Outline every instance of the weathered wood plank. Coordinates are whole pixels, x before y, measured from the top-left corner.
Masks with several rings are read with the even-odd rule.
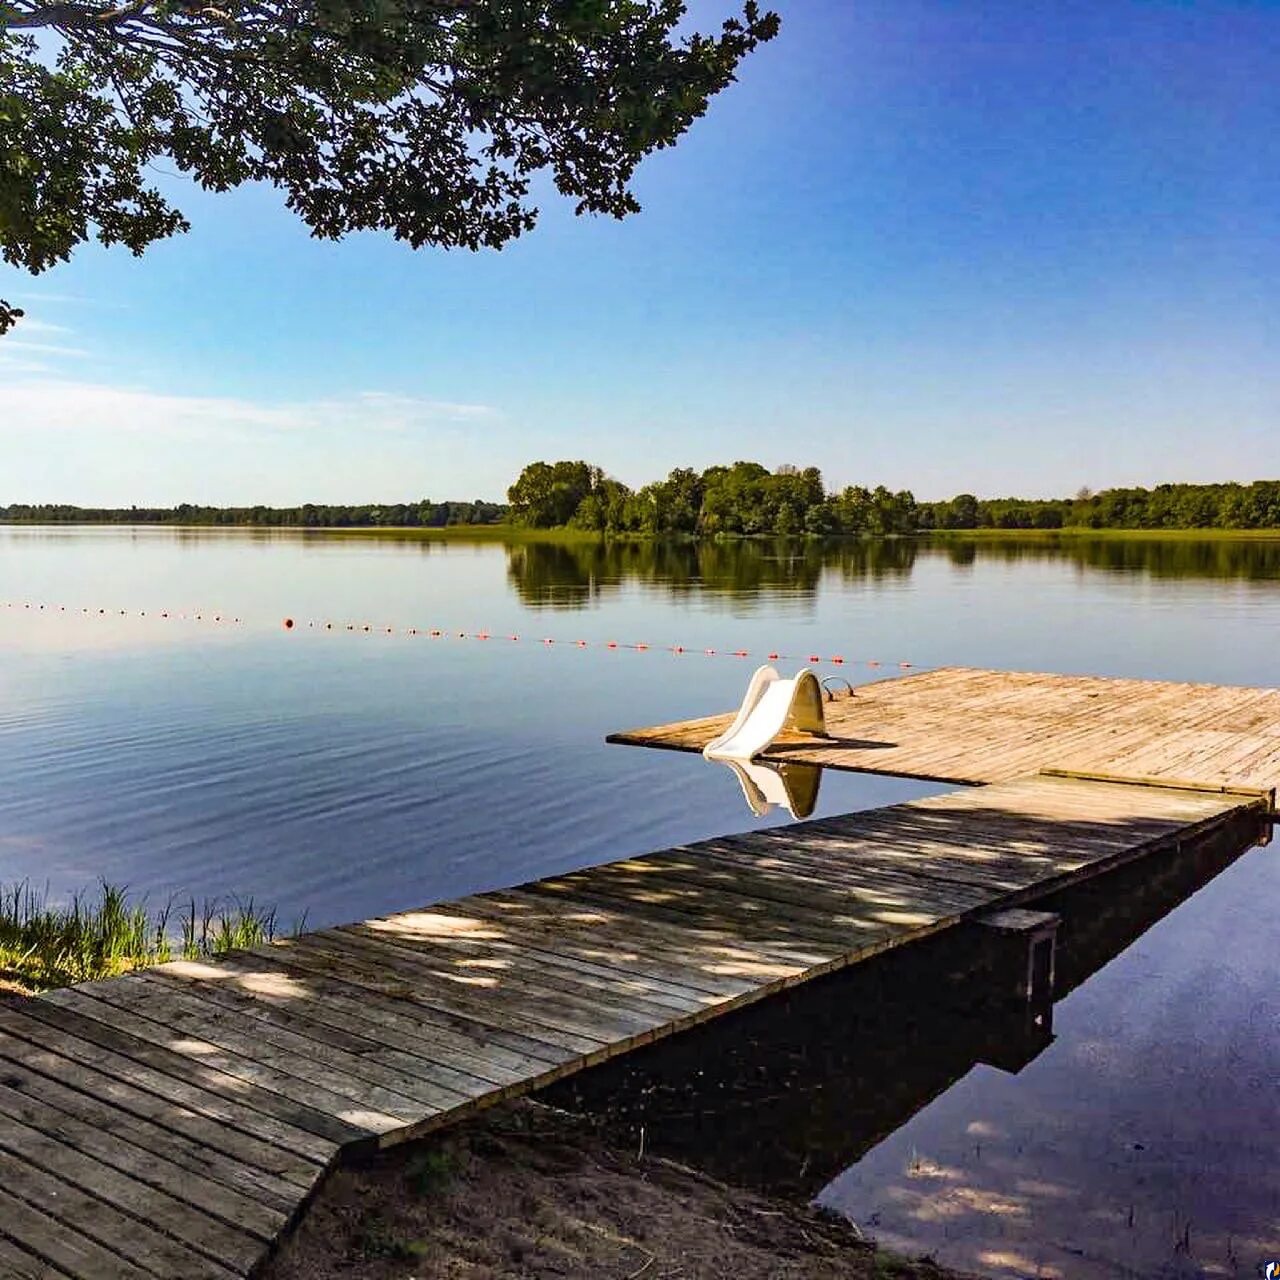
[[[22,1266],[27,1267],[26,1259],[34,1256],[56,1270],[53,1274],[71,1277],[75,1280],[149,1280],[156,1273],[143,1270],[62,1222],[52,1218],[8,1191],[5,1177],[0,1176],[0,1233],[21,1248]],[[15,1185],[30,1186],[30,1180],[22,1178],[19,1168]],[[41,1186],[34,1193],[39,1196],[47,1193],[47,1186]],[[32,1275],[41,1276],[41,1271],[35,1270]]]
[[[134,1147],[162,1157],[286,1215],[294,1211],[299,1195],[313,1183],[317,1166],[297,1161],[297,1167],[270,1172],[289,1160],[287,1153],[252,1139],[234,1129],[165,1102],[112,1078],[0,1034],[0,1071],[6,1087],[40,1101]]]
[[[75,1272],[89,1280],[101,1274],[133,1277],[145,1273],[168,1280],[180,1276],[185,1280],[224,1280],[238,1274],[149,1226],[147,1220],[118,1206],[135,1206],[144,1201],[143,1216],[155,1209],[167,1218],[169,1206],[145,1187],[114,1176],[114,1171],[79,1161],[70,1149],[51,1146],[52,1158],[62,1164],[70,1176],[53,1175],[39,1162],[39,1135],[7,1120],[0,1129],[6,1145],[0,1149],[0,1186],[13,1197],[21,1199],[48,1221],[41,1223],[23,1215],[4,1213],[4,1231],[29,1249],[60,1264],[59,1245],[63,1236],[79,1244],[78,1237],[103,1247],[93,1252],[98,1270]],[[198,1215],[191,1214],[193,1230]],[[118,1264],[105,1252],[116,1254]]]
[[[251,1006],[259,1009],[295,1011],[301,1006],[305,1016],[327,1030],[350,1031],[402,1049],[424,1060],[460,1064],[458,1068],[500,1086],[544,1069],[550,1064],[484,1039],[471,1028],[464,1033],[428,1009],[416,1007],[406,1012],[400,1000],[297,968],[266,968],[254,958],[243,959],[231,957],[214,964],[178,961],[149,972],[152,979],[200,989],[205,998],[221,998],[234,1007]],[[305,989],[305,998],[296,993]]]
[[[262,1242],[270,1242],[284,1225],[288,1215],[224,1185],[205,1170],[178,1163],[128,1141],[119,1141],[119,1132],[76,1117],[26,1093],[6,1086],[13,1076],[8,1064],[0,1063],[0,1116],[39,1132],[57,1146],[64,1145],[170,1196],[187,1202],[206,1215],[234,1228],[238,1252],[244,1251],[241,1236],[246,1234]],[[216,1240],[216,1232],[202,1233]]]
[[[48,1048],[83,1065],[107,1071],[147,1092],[227,1123],[323,1166],[343,1143],[357,1140],[363,1134],[348,1124],[334,1124],[328,1116],[317,1122],[309,1111],[305,1117],[309,1123],[318,1123],[331,1133],[318,1134],[291,1121],[299,1115],[289,1104],[279,1105],[279,1096],[257,1089],[218,1071],[194,1069],[190,1061],[176,1054],[161,1053],[90,1018],[82,1017],[54,1002],[55,992],[14,1009],[0,1008],[0,1028],[41,1048]],[[281,1119],[280,1111],[292,1119]]]
[[[142,1061],[150,1045],[202,1072],[216,1072],[278,1098],[297,1117],[327,1135],[347,1129],[355,1139],[398,1127],[414,1117],[414,1107],[406,1106],[401,1114],[383,1108],[375,1100],[363,1101],[347,1087],[340,1092],[289,1070],[301,1066],[292,1056],[278,1054],[264,1043],[225,1048],[196,1034],[178,1011],[157,1008],[155,1018],[131,1011],[124,993],[131,979],[126,977],[108,982],[58,993],[62,1006],[142,1045],[133,1052]],[[241,1039],[228,1032],[219,1039]],[[165,1019],[174,1019],[172,1027]]]

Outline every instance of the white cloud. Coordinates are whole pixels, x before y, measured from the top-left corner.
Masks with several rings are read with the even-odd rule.
[[[0,428],[45,432],[71,428],[109,433],[212,436],[222,433],[241,434],[244,430],[298,433],[316,433],[345,429],[408,432],[424,428],[491,422],[501,416],[490,406],[436,400],[375,391],[309,401],[268,402],[229,397],[179,395],[56,377],[30,377],[0,385]],[[39,367],[19,362],[0,364],[5,372],[41,373]]]
[[[50,343],[38,341],[32,342],[23,338],[7,337],[3,341],[5,351],[32,352],[48,355],[79,358],[86,357],[90,354],[87,350],[58,343]]]
[[[57,324],[28,316],[21,321],[18,333],[25,334],[37,333],[46,334],[66,334],[72,332],[67,326]],[[21,339],[10,339],[10,341],[18,341]]]

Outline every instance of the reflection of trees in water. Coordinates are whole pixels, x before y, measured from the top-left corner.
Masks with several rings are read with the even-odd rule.
[[[952,564],[965,567],[980,561],[1019,562],[1065,562],[1106,572],[1143,573],[1162,578],[1205,578],[1262,580],[1280,580],[1280,539],[1144,539],[1140,536],[1120,538],[1065,537],[1060,539],[1010,539],[940,540],[926,546],[945,555]]]
[[[856,581],[868,578],[875,581],[909,577],[914,566],[921,545],[916,539],[875,539],[834,543],[829,546],[826,563],[837,567],[844,580]]]
[[[692,541],[524,542],[507,547],[509,580],[524,604],[556,608],[582,608],[632,583],[661,588],[676,596],[685,594],[722,595],[746,606],[758,600],[785,597],[791,602],[815,600],[823,571],[834,568],[846,580],[908,575],[918,550],[914,541],[893,539],[837,542],[816,540],[738,541]]]
[[[794,604],[816,601],[823,574],[834,574],[847,583],[909,578],[919,556],[943,557],[956,568],[983,562],[1057,562],[1105,572],[1144,573],[1155,577],[1280,580],[1280,540],[1107,538],[1001,539],[898,539],[519,542],[507,546],[509,580],[525,605],[568,609],[584,607],[632,583],[662,589],[674,596],[697,593],[725,597],[741,607],[783,598]]]

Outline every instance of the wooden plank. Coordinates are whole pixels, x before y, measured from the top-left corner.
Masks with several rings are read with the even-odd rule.
[[[157,1273],[142,1270],[119,1255],[47,1215],[10,1192],[5,1175],[9,1169],[0,1166],[0,1236],[21,1247],[23,1257],[37,1257],[55,1270],[54,1275],[65,1275],[78,1280],[148,1280]],[[18,1169],[18,1177],[24,1187],[30,1184]],[[37,1196],[48,1188],[37,1189]],[[43,1276],[37,1269],[34,1276]]]
[[[516,948],[488,947],[480,943],[426,933],[412,923],[391,920],[344,927],[335,932],[352,935],[382,946],[392,947],[420,960],[430,956],[450,956],[462,971],[480,976],[491,975],[501,984],[518,989],[527,989],[534,998],[549,990],[572,997],[579,1005],[598,1005],[602,993],[609,995],[611,1009],[646,1022],[677,1016],[699,1005],[699,1001],[634,990],[620,974],[614,977],[591,974],[570,966],[540,962],[533,954]]]
[[[497,1085],[506,1084],[552,1065],[492,1042],[487,1044],[471,1031],[464,1034],[429,1010],[418,1006],[406,1013],[402,1001],[352,985],[293,969],[283,973],[275,968],[264,973],[262,964],[231,957],[212,965],[202,962],[176,962],[149,972],[152,979],[200,989],[205,998],[221,998],[233,1008],[240,1002],[258,1007],[293,1010],[298,1000],[279,990],[277,979],[303,973],[310,996],[306,1004],[306,1016],[322,1027],[340,1032],[354,1030],[425,1060],[459,1064],[459,1068]]]
[[[658,925],[666,925],[676,930],[689,929],[693,943],[701,939],[715,944],[736,946],[751,957],[797,973],[829,963],[838,953],[838,948],[789,943],[785,938],[764,935],[767,931],[763,925],[753,933],[735,921],[730,928],[722,921],[709,922],[695,911],[666,908],[658,904],[642,902],[637,896],[613,890],[597,881],[588,885],[567,883],[562,879],[528,886],[528,892],[579,904],[600,906],[620,913],[635,923],[638,930],[647,931]]]
[[[561,1030],[595,1042],[595,1047],[629,1035],[645,1033],[657,1022],[679,1015],[668,1008],[634,1008],[622,996],[602,1003],[597,992],[547,978],[535,972],[479,970],[442,948],[443,954],[431,954],[434,949],[398,944],[390,939],[341,930],[334,945],[355,947],[372,963],[388,963],[407,979],[428,982],[461,982],[466,990],[483,992],[495,1008],[512,1007],[545,1026]]]
[[[659,930],[649,927],[641,937],[618,912],[590,906],[584,907],[516,889],[490,892],[449,906],[453,910],[472,910],[505,920],[524,930],[526,920],[533,919],[535,928],[556,936],[556,945],[570,954],[598,960],[606,956],[679,978],[689,986],[715,997],[732,997],[750,989],[751,977],[691,965],[678,946],[682,933],[674,946],[665,945]],[[732,957],[741,959],[742,951],[732,948]],[[707,948],[699,942],[699,954],[706,954]]]
[[[352,1142],[363,1136],[359,1130],[326,1117],[315,1119],[309,1111],[302,1118],[330,1132],[321,1134],[281,1117],[299,1118],[299,1112],[275,1095],[213,1070],[194,1069],[196,1064],[176,1054],[159,1052],[92,1019],[82,1017],[54,1002],[56,992],[25,1003],[20,1010],[0,1008],[0,1029],[87,1065],[112,1070],[119,1078],[197,1112],[218,1119],[320,1164],[327,1163],[342,1142]]]
[[[0,1274],[8,1280],[69,1280],[69,1274],[48,1264],[0,1235]],[[0,1220],[3,1218],[4,1206],[0,1200]],[[4,1228],[0,1221],[0,1232]]]
[[[166,1179],[159,1162],[144,1156],[141,1161],[122,1144],[109,1138],[94,1141],[94,1152],[86,1150],[91,1129],[53,1120],[49,1132],[29,1124],[43,1113],[33,1106],[5,1107],[0,1132],[0,1149],[6,1166],[20,1161],[24,1168],[38,1168],[134,1218],[148,1229],[127,1241],[112,1242],[117,1247],[127,1246],[129,1256],[151,1262],[152,1258],[171,1267],[170,1275],[221,1277],[238,1273],[251,1265],[275,1232],[259,1235],[232,1226],[209,1212],[207,1202],[221,1199],[206,1194],[198,1179],[180,1170],[176,1178]],[[98,1156],[107,1148],[115,1151],[115,1162],[107,1165]],[[145,1163],[153,1171],[145,1181],[137,1175]],[[174,1181],[181,1183],[182,1190],[175,1195]],[[129,1172],[122,1171],[119,1164],[129,1164]]]
[[[552,1048],[567,1049],[586,1056],[603,1046],[608,1041],[576,1027],[566,1028],[554,1013],[540,1016],[539,1011],[522,1009],[517,1001],[496,999],[492,990],[481,990],[458,983],[426,982],[407,965],[382,963],[353,939],[336,940],[309,935],[290,942],[290,954],[324,958],[343,972],[367,974],[389,989],[402,992],[405,999],[448,1011],[454,1011],[511,1031]]]
[[[14,1153],[9,1143],[23,1151],[32,1132],[7,1121],[0,1131],[6,1145],[0,1149],[0,1188],[39,1212],[39,1220],[11,1210],[11,1202],[4,1204],[4,1232],[29,1250],[62,1265],[61,1240],[70,1239],[79,1254],[92,1257],[92,1268],[72,1272],[85,1280],[97,1280],[97,1276],[155,1276],[167,1280],[224,1280],[237,1274],[147,1225],[152,1207],[146,1188],[134,1183],[140,1194],[131,1194],[127,1185],[114,1184],[105,1168],[80,1167],[65,1148],[54,1152],[70,1166],[71,1180],[51,1174],[33,1160]],[[137,1205],[143,1196],[142,1218],[126,1211],[99,1195],[101,1189],[114,1199]],[[79,1184],[78,1178],[95,1185],[92,1191]]]
[[[446,1002],[425,997],[406,984],[388,980],[382,972],[369,972],[366,967],[345,964],[325,949],[302,946],[304,939],[289,939],[245,954],[255,959],[279,965],[282,971],[295,972],[315,982],[327,982],[344,987],[354,994],[362,994],[372,1007],[402,1010],[427,1026],[443,1025],[465,1039],[480,1045],[493,1045],[507,1053],[521,1054],[555,1067],[576,1056],[577,1051],[547,1042],[487,1018],[483,1007],[463,1006],[458,1001]]]
[[[741,990],[741,984],[717,982],[707,983],[667,957],[658,957],[623,938],[611,938],[606,942],[582,932],[557,930],[556,921],[565,917],[485,894],[446,904],[449,914],[474,920],[476,924],[493,930],[498,938],[519,937],[521,950],[529,956],[531,963],[552,963],[603,976],[619,975],[644,989],[669,992],[696,1004],[715,1003],[721,996]],[[503,940],[494,945],[508,945]]]
[[[906,925],[909,917],[923,919],[943,914],[921,889],[913,902],[905,898],[896,905],[856,900],[852,894],[838,896],[829,891],[785,896],[766,876],[743,864],[736,874],[692,857],[680,863],[614,865],[606,873],[561,879],[570,889],[587,888],[593,893],[616,895],[639,904],[646,913],[656,908],[666,914],[674,912],[701,920],[710,919],[777,941],[825,950],[836,956],[850,949],[861,932]]]
[[[285,1224],[288,1215],[226,1185],[199,1168],[163,1157],[130,1141],[129,1134],[80,1119],[23,1092],[7,1087],[7,1081],[13,1078],[10,1066],[0,1061],[0,1111],[0,1116],[16,1121],[160,1191],[191,1203],[201,1212],[268,1244]]]
[[[265,998],[243,996],[221,985],[186,982],[173,976],[146,974],[148,980],[166,988],[196,992],[201,1001],[243,1016],[250,1025],[262,1022],[289,1030],[329,1050],[342,1050],[341,1062],[355,1080],[364,1079],[369,1072],[373,1079],[407,1088],[401,1077],[450,1089],[457,1097],[466,1098],[489,1091],[504,1082],[492,1080],[389,1043],[384,1032],[378,1032],[369,1022],[358,1024],[368,1030],[369,1035],[355,1035],[351,1019],[316,1020],[292,1008],[281,1008]],[[385,1067],[393,1074],[382,1074]]]
[[[7,1088],[52,1107],[74,1119],[204,1177],[285,1215],[292,1213],[300,1194],[314,1182],[315,1166],[306,1166],[307,1174],[293,1182],[262,1167],[278,1161],[283,1154],[279,1149],[265,1148],[228,1127],[215,1124],[171,1104],[146,1106],[160,1101],[98,1073],[91,1073],[73,1063],[35,1049],[0,1033],[0,1076]],[[40,1074],[31,1063],[50,1069],[56,1074]],[[172,1128],[148,1116],[164,1118]],[[136,1098],[144,1099],[140,1115]]]
[[[922,886],[918,875],[887,869],[868,858],[860,858],[856,867],[846,867],[812,855],[798,842],[788,845],[775,840],[752,845],[727,840],[702,842],[672,850],[670,854],[687,859],[687,863],[672,863],[669,855],[662,855],[651,865],[676,869],[689,865],[689,877],[722,886],[742,885],[754,898],[772,905],[804,911],[817,911],[829,920],[873,907],[906,903],[905,893],[918,893]],[[963,909],[982,896],[979,891],[956,888],[947,894],[930,888],[930,902],[940,902],[945,895],[947,906]]]
[[[177,1039],[165,1023],[130,1012],[113,985],[129,981],[125,978],[99,984],[55,993],[61,1006],[116,1033],[124,1034],[140,1046],[132,1052],[142,1062],[148,1045],[162,1050],[161,1060],[187,1063],[186,1070],[199,1069],[202,1080],[207,1072],[259,1088],[261,1095],[275,1096],[299,1121],[327,1134],[347,1131],[353,1141],[412,1121],[418,1117],[408,1106],[399,1115],[373,1104],[365,1105],[348,1090],[339,1093],[278,1066],[276,1055],[264,1047],[252,1051],[255,1055],[223,1049],[217,1044],[176,1028],[181,1033]],[[290,1058],[287,1066],[298,1065]]]
[[[326,1097],[342,1108],[355,1101],[365,1107],[382,1108],[396,1120],[416,1121],[423,1106],[435,1111],[448,1109],[467,1099],[466,1094],[405,1075],[334,1046],[262,1020],[249,1020],[217,1003],[202,1000],[198,992],[182,992],[151,982],[140,973],[97,995],[118,1008],[135,1012],[199,1042],[212,1044],[312,1086],[307,1095],[317,1104]]]
[[[404,916],[372,920],[342,929],[421,950],[423,945],[464,955],[477,964],[543,973],[569,985],[573,991],[589,996],[602,991],[618,995],[632,1008],[654,1016],[678,1014],[705,1003],[705,995],[692,989],[631,974],[623,970],[585,962],[547,947],[535,949],[527,936],[516,942],[499,938],[494,927],[474,920],[475,928],[458,937],[453,931],[443,934],[433,923],[443,918],[451,923],[474,919],[449,913],[415,912]]]
[[[697,854],[702,859],[732,868],[748,857],[759,874],[775,873],[798,886],[812,884],[846,889],[857,900],[886,905],[900,904],[927,887],[931,901],[945,909],[945,914],[963,913],[989,900],[991,878],[972,874],[968,865],[941,858],[906,857],[900,852],[873,855],[866,849],[857,849],[857,865],[847,866],[824,850],[820,856],[804,857],[801,848],[747,846],[744,842],[728,841],[698,845]],[[996,867],[1001,873],[1012,859],[998,859]]]

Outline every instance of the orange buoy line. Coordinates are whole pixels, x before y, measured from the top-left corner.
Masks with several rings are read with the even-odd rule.
[[[242,625],[242,619],[219,612],[200,611],[194,612],[159,610],[152,611],[119,609],[100,607],[78,607],[55,604],[0,601],[0,607],[7,609],[21,609],[35,612],[60,613],[90,617],[132,617],[156,619],[209,622],[231,625]]]
[[[872,659],[810,653],[788,653],[777,650],[754,651],[744,648],[724,649],[691,647],[679,644],[660,644],[579,638],[542,637],[535,639],[516,634],[483,630],[472,632],[439,627],[376,625],[366,622],[337,622],[330,620],[308,620],[306,629],[334,632],[409,636],[438,640],[448,639],[486,642],[539,644],[546,648],[557,646],[577,650],[598,649],[639,653],[666,653],[677,656],[738,659],[756,658],[771,661],[803,661],[810,665],[827,664],[838,666],[876,668],[892,665],[902,670],[925,669],[909,661],[888,662]],[[127,616],[150,619],[210,622],[217,624],[243,625],[241,617],[206,611],[193,612],[132,610],[82,607],[77,608],[59,604],[5,601],[0,604],[5,609],[99,617]],[[291,615],[281,618],[281,628],[288,633],[298,630],[302,624]]]
[[[675,644],[654,644],[647,642],[623,642],[615,640],[590,640],[583,638],[545,637],[534,638],[485,630],[471,632],[440,627],[410,627],[376,626],[367,623],[337,622],[329,620],[313,620],[306,623],[309,629],[336,632],[395,634],[439,640],[458,640],[537,643],[545,648],[558,646],[575,650],[596,649],[619,651],[668,653],[679,656],[719,657],[735,659],[764,658],[770,661],[803,661],[808,663],[875,668],[893,666],[903,670],[925,669],[910,661],[890,662],[839,655],[795,654],[778,651],[756,652],[743,648],[730,649],[698,648]],[[292,618],[284,618],[283,625],[286,630],[293,630],[297,624]]]

